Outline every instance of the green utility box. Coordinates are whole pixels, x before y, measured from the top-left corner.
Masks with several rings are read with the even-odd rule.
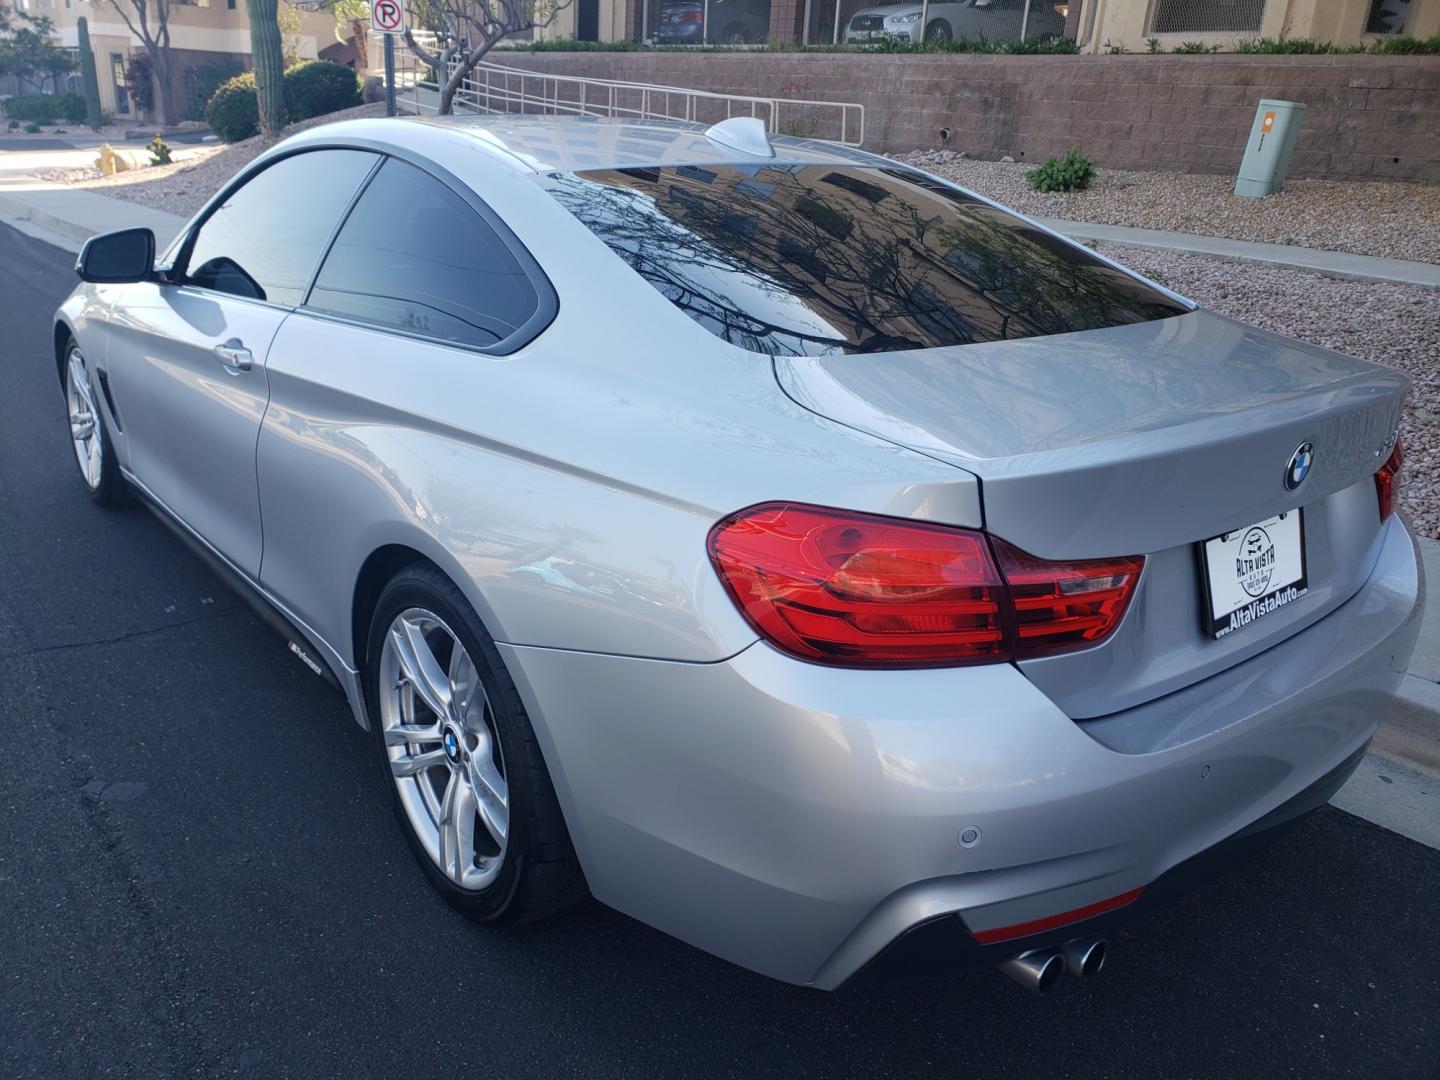
[[[1306,107],[1303,103],[1266,99],[1259,102],[1234,191],[1236,195],[1251,197],[1267,196],[1282,189]]]

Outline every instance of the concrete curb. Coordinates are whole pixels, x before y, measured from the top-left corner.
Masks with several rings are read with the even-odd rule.
[[[1215,258],[1302,270],[1340,279],[1405,285],[1440,291],[1440,266],[1435,265],[1276,244],[1249,242],[1189,234],[1041,218],[1040,223],[1075,240],[1112,243],[1151,249],[1202,255]]]
[[[149,227],[155,232],[158,247],[163,249],[183,226],[185,219],[173,214],[86,191],[38,184],[0,187],[0,219],[10,223],[26,222],[54,236],[70,241],[75,251],[88,238],[100,232],[129,227]]]

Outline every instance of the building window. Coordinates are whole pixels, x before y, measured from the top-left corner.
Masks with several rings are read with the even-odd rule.
[[[1413,0],[1371,0],[1364,33],[1373,34],[1397,35],[1405,32]]]
[[[1233,32],[1256,33],[1260,31],[1267,0],[1156,0],[1152,9],[1150,32],[1155,33]]]
[[[232,10],[236,10],[236,0],[227,0],[227,9]]]

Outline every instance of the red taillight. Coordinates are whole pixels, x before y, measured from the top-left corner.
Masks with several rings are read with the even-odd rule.
[[[673,17],[673,21],[687,22],[696,23],[704,21],[704,14],[700,11],[684,11]]]
[[[1014,613],[1017,657],[1021,659],[1089,647],[1106,637],[1121,621],[1144,563],[1142,556],[1071,562],[1042,561],[996,538],[993,542],[1003,575],[1007,582]]]
[[[1403,442],[1397,438],[1395,445],[1389,457],[1374,476],[1379,507],[1380,520],[1385,522],[1394,510],[1400,491],[1404,460]]]
[[[1143,565],[1143,558],[1047,563],[997,541],[998,565],[988,537],[976,531],[787,503],[751,507],[720,522],[709,534],[709,554],[725,586],[747,620],[771,644],[802,659],[844,666],[911,667],[1004,661],[1090,646],[1103,639],[1119,622]]]

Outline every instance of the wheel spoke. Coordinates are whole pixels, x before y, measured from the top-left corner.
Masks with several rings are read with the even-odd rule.
[[[469,772],[476,794],[479,814],[484,825],[499,846],[504,849],[508,832],[508,785],[495,761],[495,745],[492,736],[487,727],[479,736],[479,741],[472,754]]]
[[[449,678],[426,641],[421,627],[409,619],[401,619],[398,627],[391,630],[391,640],[404,673],[425,705],[441,720],[450,717],[451,698]]]
[[[397,777],[411,777],[448,762],[448,758],[443,748],[405,756],[391,760],[390,765],[393,775]]]
[[[473,789],[457,775],[452,775],[445,792],[440,814],[440,849],[442,866],[449,877],[462,885],[466,871],[474,866],[474,829],[476,802]]]
[[[475,667],[467,652],[457,641],[452,653],[448,677],[455,720],[469,728],[472,710],[478,702],[481,706],[482,716],[476,718],[483,720],[483,705],[485,698]]]
[[[438,723],[426,725],[401,723],[384,730],[384,741],[387,746],[401,745],[411,743],[425,743],[441,741],[443,734],[442,726]]]

